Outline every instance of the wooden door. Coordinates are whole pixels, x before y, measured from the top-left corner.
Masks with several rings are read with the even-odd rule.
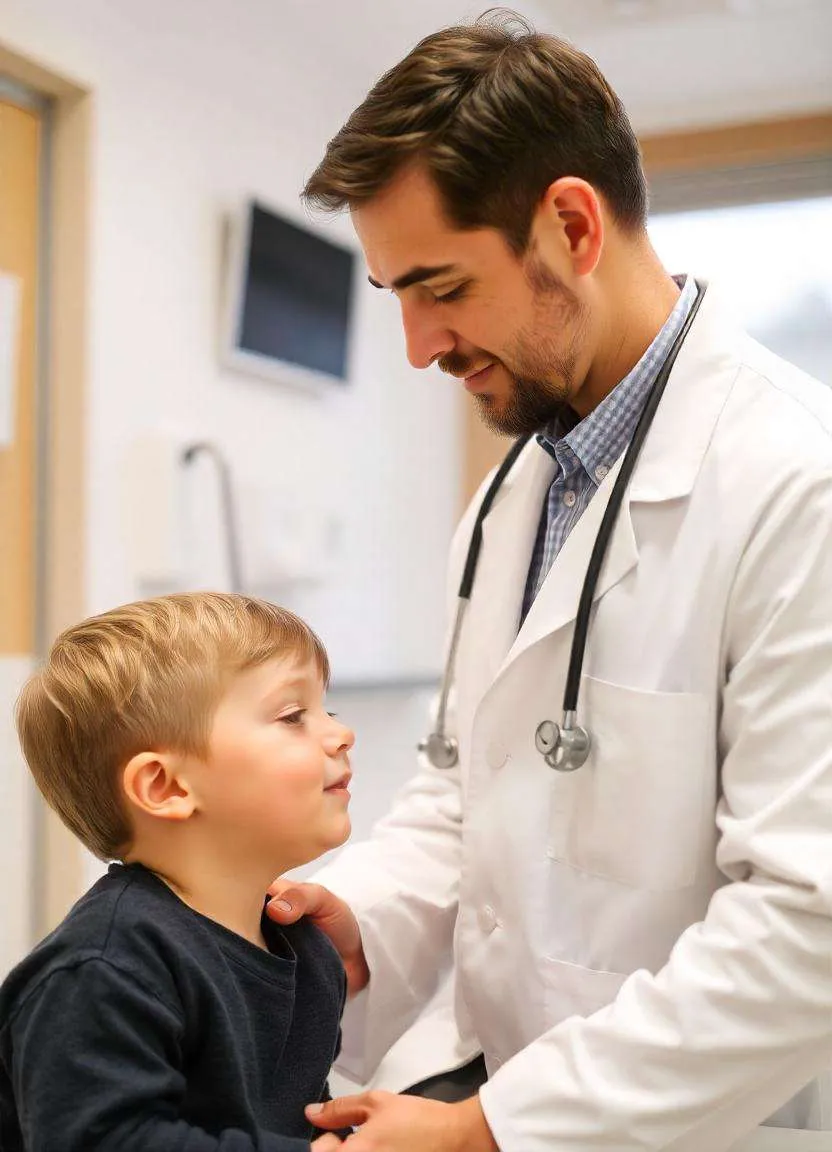
[[[0,614],[0,809],[4,831],[0,839],[0,874],[5,878],[0,892],[0,975],[30,947],[33,927],[33,866],[34,791],[18,749],[12,716],[14,702],[21,683],[33,666],[35,649],[37,499],[36,320],[39,225],[39,188],[42,121],[39,113],[0,97],[0,349],[12,350],[0,366]]]

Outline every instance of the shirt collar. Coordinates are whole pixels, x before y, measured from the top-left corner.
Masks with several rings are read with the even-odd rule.
[[[537,436],[538,443],[555,459],[563,473],[568,474],[581,466],[593,484],[597,487],[631,440],[648,393],[660,370],[669,349],[684,324],[696,296],[696,283],[692,276],[674,278],[682,291],[669,317],[637,364],[601,402],[583,419],[574,423],[569,419],[575,415],[569,409],[554,418]]]

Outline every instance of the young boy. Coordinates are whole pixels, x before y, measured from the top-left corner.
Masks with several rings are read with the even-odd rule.
[[[281,928],[263,915],[266,890],[275,877],[344,842],[349,834],[349,757],[354,734],[323,708],[329,661],[316,635],[291,613],[248,597],[209,593],[167,596],[122,607],[69,628],[56,642],[45,665],[22,689],[16,721],[24,753],[41,792],[73,832],[102,860],[117,860],[46,939],[9,975],[0,992],[0,1149],[15,1152],[308,1152],[314,1131],[304,1118],[304,1105],[328,1098],[327,1078],[338,1044],[346,981],[340,959],[326,937],[308,921]],[[318,1152],[340,1147],[339,1137],[328,1134],[311,1145]]]

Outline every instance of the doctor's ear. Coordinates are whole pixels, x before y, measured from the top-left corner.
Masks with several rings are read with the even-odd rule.
[[[599,262],[604,240],[604,222],[601,202],[593,186],[581,178],[568,176],[555,181],[546,189],[537,214],[537,224],[541,233],[547,237],[548,244],[554,242],[564,253],[571,264],[576,275],[582,276],[591,274]]]
[[[123,770],[122,783],[129,804],[148,815],[166,820],[181,821],[189,818],[196,809],[196,798],[187,780],[181,773],[181,759],[173,754],[150,752],[141,752],[132,757]]]

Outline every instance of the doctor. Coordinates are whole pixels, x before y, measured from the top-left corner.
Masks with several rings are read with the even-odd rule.
[[[487,422],[510,437],[530,436],[484,518],[481,554],[458,640],[446,731],[458,744],[458,762],[437,768],[426,759],[370,841],[347,849],[314,885],[276,885],[275,919],[314,915],[344,956],[353,998],[345,1022],[345,1061],[363,1084],[381,1067],[395,1090],[418,1078],[483,1057],[488,1080],[458,1104],[378,1092],[333,1101],[311,1118],[323,1129],[363,1125],[345,1144],[356,1152],[601,1152],[830,1151],[832,1140],[832,394],[734,329],[712,291],[663,270],[645,233],[646,195],[639,151],[625,111],[592,62],[566,43],[495,16],[430,36],[382,78],[330,144],[305,193],[311,203],[350,208],[373,284],[399,299],[411,364],[439,367],[460,381]],[[579,597],[597,532],[643,407],[672,345],[693,316],[625,493],[593,597],[576,715],[592,737],[586,764],[572,772],[551,766],[541,753],[540,723],[559,721]],[[394,1064],[451,956],[454,968],[453,1029],[422,1023],[422,1063]],[[458,529],[450,560],[451,611],[485,485]]]

